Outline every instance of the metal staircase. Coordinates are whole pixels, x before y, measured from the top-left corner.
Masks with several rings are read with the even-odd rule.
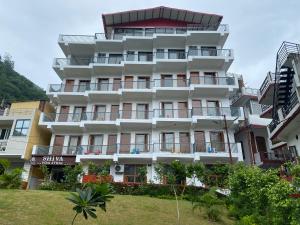
[[[272,117],[273,119],[272,123],[274,130],[276,127],[276,125],[280,123],[277,112],[279,108],[282,108],[284,114],[287,115],[286,111],[289,111],[291,105],[291,101],[294,94],[292,91],[294,74],[295,74],[292,63],[294,59],[300,59],[300,45],[295,43],[287,42],[283,42],[277,53],[276,59],[275,78],[275,84],[273,96],[273,113]]]

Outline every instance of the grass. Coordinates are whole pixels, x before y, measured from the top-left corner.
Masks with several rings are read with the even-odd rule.
[[[75,213],[72,209],[72,205],[69,201],[65,199],[69,194],[67,192],[45,191],[41,191],[3,190],[0,189],[0,225],[63,225],[70,224]],[[80,215],[74,224],[81,224],[90,225],[94,224],[109,225],[176,225],[176,204],[174,200],[169,200],[153,198],[141,196],[129,196],[115,195],[113,200],[108,204],[106,213],[99,209],[97,211],[98,218],[86,220]],[[193,212],[191,203],[187,201],[180,201],[181,219],[181,225],[208,225],[212,224],[219,225],[230,225],[235,223],[226,217],[226,209],[223,210],[222,221],[216,223],[208,221],[202,213],[198,211]]]

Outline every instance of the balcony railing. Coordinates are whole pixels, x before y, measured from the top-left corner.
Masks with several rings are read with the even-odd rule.
[[[254,97],[258,96],[259,91],[260,90],[251,88],[243,87],[242,88],[239,92],[234,95],[232,99],[232,103],[236,102],[239,99],[243,96],[256,96]]]
[[[268,87],[270,83],[274,82],[275,80],[275,73],[273,73],[269,72],[263,82],[259,90],[260,95],[264,95],[263,94]]]
[[[272,108],[272,105],[265,105],[261,104],[260,107],[261,105],[261,111],[263,112],[267,111]]]
[[[32,155],[102,155],[125,154],[140,154],[157,152],[166,153],[191,154],[196,153],[229,153],[229,147],[232,153],[238,153],[238,148],[236,143],[213,142],[193,143],[182,143],[164,142],[159,143],[144,143],[122,144],[118,143],[109,145],[89,145],[67,146],[36,146],[35,150]]]
[[[289,113],[297,104],[298,102],[299,104],[299,99],[298,99],[296,91],[291,95],[291,98],[289,100],[288,104],[287,104],[283,107],[282,108],[283,117],[285,118]]]
[[[220,24],[218,27],[214,26],[200,26],[196,24],[192,24],[185,27],[169,28],[171,27],[163,28],[165,27],[155,28],[149,28],[135,31],[133,30],[121,33],[114,33],[113,35],[109,34],[101,33],[95,33],[95,35],[62,35],[64,34],[59,35],[59,42],[82,43],[94,43],[96,39],[97,40],[102,40],[109,39],[120,40],[124,37],[127,36],[131,36],[135,37],[136,36],[141,37],[145,36],[147,37],[151,37],[155,34],[186,34],[189,30],[190,32],[195,31],[211,31],[224,32],[228,32],[229,29],[227,24]]]
[[[202,49],[200,50],[191,50],[188,52],[155,52],[132,54],[117,54],[106,56],[100,56],[95,58],[93,57],[85,57],[79,58],[81,57],[63,58],[56,58],[54,61],[54,66],[64,67],[68,65],[77,66],[87,66],[91,63],[100,64],[107,64],[116,65],[120,64],[125,61],[126,62],[153,62],[154,57],[158,61],[162,59],[165,60],[182,60],[187,61],[187,57],[195,57],[199,56],[206,57],[232,57],[232,49]]]
[[[198,107],[200,108],[186,109],[154,109],[153,111],[147,110],[121,110],[114,112],[93,112],[71,113],[44,113],[42,119],[43,122],[69,122],[92,121],[114,121],[117,119],[132,119],[137,120],[141,119],[164,118],[190,118],[193,116],[221,116],[240,117],[240,109],[236,107]]]
[[[161,87],[168,88],[175,87],[173,88],[189,87],[192,85],[235,85],[235,77],[225,77],[203,76],[197,76],[199,77],[194,77],[190,79],[154,79],[153,81],[149,80],[133,81],[123,81],[112,83],[107,82],[99,83],[86,83],[77,85],[59,84],[49,84],[49,92],[75,92],[96,91],[116,91],[120,89],[151,89],[154,87]]]
[[[240,108],[236,107],[194,107],[192,110],[192,116],[222,116],[237,117],[241,116]]]
[[[141,119],[143,120],[152,119],[153,115],[153,111],[145,110],[146,111],[138,110],[120,110],[120,118],[123,119]]]
[[[158,118],[191,118],[191,110],[187,109],[155,109],[154,112],[155,117]]]
[[[190,49],[188,52],[188,56],[191,57],[195,56],[210,57],[214,57],[218,56],[225,57],[231,57],[233,54],[231,49],[217,49],[204,48],[200,49]]]

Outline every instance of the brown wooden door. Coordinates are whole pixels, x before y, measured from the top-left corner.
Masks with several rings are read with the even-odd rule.
[[[265,138],[261,136],[256,136],[255,138],[256,140],[257,148],[259,152],[267,153],[267,148]]]
[[[131,135],[130,133],[121,133],[121,138],[120,153],[129,153],[130,151]]]
[[[113,81],[113,91],[116,91],[120,89],[121,87],[121,79],[119,78],[114,78]]]
[[[123,103],[122,118],[125,119],[131,119],[132,115],[132,103]]]
[[[99,121],[104,121],[108,119],[106,115],[107,115],[106,110],[106,105],[96,105],[95,108],[94,116],[93,119]]]
[[[191,153],[190,148],[190,136],[188,132],[181,132],[179,133],[180,145],[180,152],[183,153]]]
[[[74,87],[74,82],[76,81],[72,80],[68,80],[70,79],[66,80],[65,85],[64,91],[67,92],[72,92]]]
[[[124,85],[125,89],[132,89],[133,87],[133,76],[125,76],[125,80]]]
[[[61,106],[60,113],[58,117],[58,121],[61,122],[66,122],[68,121],[69,113],[69,106]]]
[[[108,137],[107,153],[109,155],[113,155],[111,154],[117,153],[117,135],[115,134],[109,134]]]
[[[188,103],[186,102],[178,102],[178,114],[179,118],[187,118],[188,116]]]
[[[119,105],[112,105],[111,108],[111,114],[110,119],[113,121],[117,119],[118,118],[119,110]]]
[[[199,84],[200,82],[199,72],[190,72],[190,80],[191,84]]]
[[[193,115],[196,116],[201,116],[203,115],[202,108],[201,100],[192,100],[192,107]]]
[[[60,135],[56,135],[54,139],[54,142],[52,152],[53,155],[62,155],[64,143],[64,139],[65,137]]]
[[[223,132],[219,131],[211,131],[210,134],[211,146],[211,150],[214,152],[223,152],[225,151],[224,136]]]
[[[186,87],[187,85],[186,75],[184,74],[178,74],[177,77],[177,86],[180,87]]]
[[[87,153],[90,154],[92,153],[98,155],[102,153],[103,145],[103,135],[91,135],[89,139],[89,145],[87,151],[88,149]]]
[[[196,152],[206,152],[206,150],[205,135],[204,131],[195,131],[194,134],[195,143],[195,147],[194,147]]]

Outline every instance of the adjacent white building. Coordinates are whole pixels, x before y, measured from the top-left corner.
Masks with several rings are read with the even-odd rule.
[[[233,50],[223,48],[229,34],[229,26],[221,24],[222,16],[165,7],[157,7],[148,9],[136,10],[102,15],[105,33],[92,35],[60,35],[58,42],[66,58],[55,59],[53,68],[62,80],[62,84],[50,84],[47,93],[57,110],[54,114],[45,113],[41,115],[39,125],[52,131],[51,143],[48,148],[36,146],[34,154],[76,157],[76,161],[85,164],[90,161],[100,164],[108,160],[112,162],[111,171],[115,181],[137,182],[137,167],[147,166],[147,180],[155,181],[154,165],[159,162],[170,162],[177,159],[186,162],[200,161],[207,164],[219,162],[235,162],[243,160],[241,144],[236,142],[234,132],[244,117],[243,108],[231,106],[230,97],[239,89],[238,76],[227,72],[234,59]],[[56,165],[54,170],[60,171]]]
[[[283,155],[287,155],[294,160],[300,153],[300,142],[299,138],[300,132],[300,102],[299,104],[300,97],[299,93],[300,81],[300,45],[295,43],[283,42],[276,55],[276,62],[275,73],[269,73],[261,86],[259,99],[262,104],[269,105],[265,109],[263,115],[272,118],[272,121],[269,126],[271,140],[275,146],[283,146],[285,142],[287,146],[280,151],[277,151]]]

